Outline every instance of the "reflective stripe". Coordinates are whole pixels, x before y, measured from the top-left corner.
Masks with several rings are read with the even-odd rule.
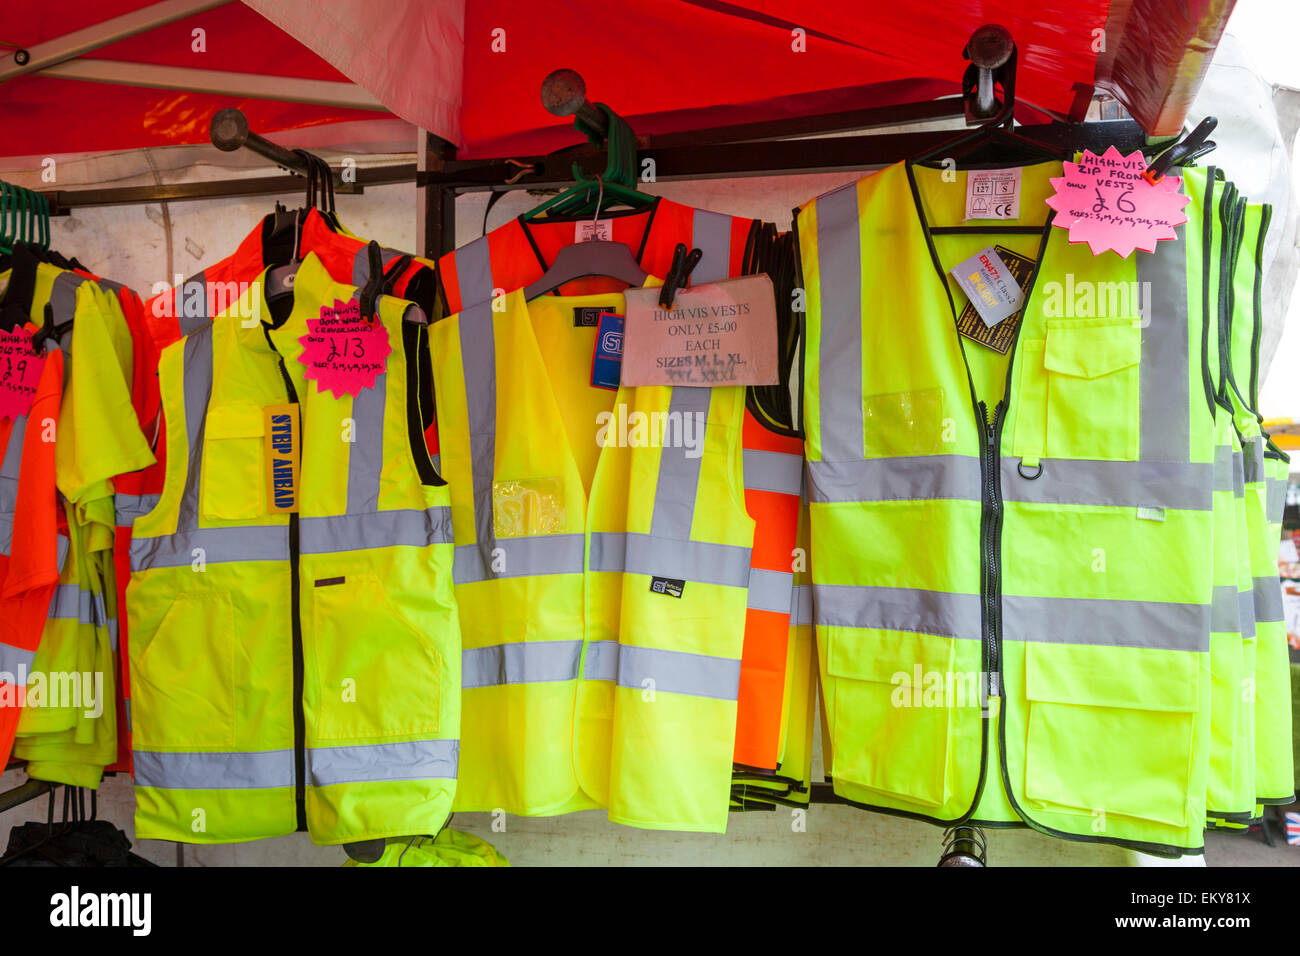
[[[857,184],[853,182],[816,200],[818,274],[821,314],[818,365],[818,419],[820,432],[820,461],[859,461],[865,457],[863,418],[862,293]]]
[[[534,536],[502,539],[495,543],[495,554],[489,552],[485,557],[479,544],[457,545],[454,552],[453,580],[456,585],[506,578],[546,574],[583,573],[584,538],[582,534],[550,534]]]
[[[1214,633],[1239,633],[1242,623],[1238,589],[1234,586],[1215,586],[1212,591],[1210,630]]]
[[[1023,478],[1017,470],[1020,459],[1004,455],[1001,466],[1002,495],[1005,501],[1092,506],[1147,507],[1193,510],[1212,510],[1211,483],[1215,468],[1207,463],[1184,463],[1153,461],[1118,462],[1114,461],[1062,459],[1042,459],[1042,472],[1034,480]]]
[[[1283,522],[1289,480],[1269,478],[1266,482],[1266,491],[1268,515],[1269,522],[1273,524],[1279,524]]]
[[[979,639],[981,619],[979,595],[876,586],[830,585],[813,583],[814,621],[820,626],[853,627],[903,631],[967,639]]]
[[[199,789],[208,790],[237,790],[293,787],[295,782],[294,753],[292,749],[251,752],[201,753],[173,753],[133,750],[132,761],[135,786],[175,790]]]
[[[474,519],[477,549],[481,566],[472,577],[459,572],[456,580],[483,580],[492,577],[492,551],[495,545],[493,488],[495,475],[496,377],[494,319],[490,303],[484,303],[462,313],[458,326],[461,340],[462,367],[466,393]],[[461,550],[457,550],[457,567],[461,565]]]
[[[68,271],[60,271],[52,284],[49,302],[51,307],[55,324],[60,326],[75,317],[77,290],[87,280],[86,276]]]
[[[57,569],[61,574],[70,548],[70,540],[68,536],[59,532],[56,536],[56,553]]]
[[[1220,445],[1215,448],[1215,459],[1213,467],[1213,491],[1217,492],[1230,491],[1234,489],[1234,450],[1229,446]]]
[[[791,624],[798,626],[811,626],[814,622],[813,594],[811,585],[805,584],[793,585],[791,600]]]
[[[1125,646],[1201,652],[1209,649],[1210,609],[1209,605],[1102,599],[1029,597],[1003,595],[1004,640],[1101,646]]]
[[[583,671],[583,678],[589,680],[616,681],[618,676],[619,643],[615,641],[593,641],[588,644]]]
[[[368,248],[368,244],[364,244],[359,248],[354,256],[352,275],[352,286],[362,286],[367,282],[370,276]],[[385,247],[381,247],[381,259],[385,269],[391,261],[404,255],[403,252]]]
[[[793,586],[793,573],[756,568],[749,569],[747,608],[788,614],[791,606],[791,593]]]
[[[131,707],[131,699],[128,697],[123,697],[123,704],[126,726],[126,730],[130,733],[133,729]]]
[[[456,779],[459,741],[435,739],[362,745],[308,748],[306,752],[307,779],[312,786],[323,786],[375,782],[435,779]]]
[[[6,683],[10,677],[13,686],[26,686],[35,656],[35,651],[0,643],[0,674]]]
[[[730,278],[731,234],[734,217],[714,212],[696,209],[693,215],[692,246],[701,250],[703,255],[691,274],[690,279],[693,285]]]
[[[1254,600],[1253,591],[1239,591],[1237,596],[1238,610],[1240,625],[1240,633],[1243,638],[1254,638],[1256,634],[1256,620],[1254,612]]]
[[[177,530],[181,532],[191,531],[198,528],[199,504],[199,492],[205,420],[213,382],[213,331],[210,323],[185,337],[183,348],[183,389],[185,420],[188,446],[188,459],[185,483],[178,509]],[[136,550],[133,541],[132,554]]]
[[[1232,452],[1232,489],[1235,498],[1244,498],[1245,491],[1244,468],[1244,462],[1242,452],[1234,450]]]
[[[116,493],[114,501],[116,521],[119,526],[130,527],[137,518],[153,510],[161,499],[161,494],[147,494],[139,495],[120,493]]]
[[[744,486],[746,490],[763,491],[794,495],[799,494],[801,484],[803,460],[800,455],[756,449],[743,449]]]
[[[0,555],[7,556],[10,554],[12,547],[12,538],[13,524],[15,516],[12,511],[6,512],[0,510]],[[4,490],[0,487],[0,491]]]
[[[21,473],[21,458],[28,418],[25,414],[14,419],[3,457],[0,461],[0,478],[12,479],[15,483],[19,478]],[[13,510],[14,505],[11,501],[8,506],[8,510]],[[0,507],[4,507],[4,502],[0,500]],[[13,487],[16,501],[16,486]]]
[[[595,532],[591,534],[590,570],[600,572],[620,572],[655,575],[732,587],[748,587],[750,580],[750,548],[684,539],[664,538],[641,533]]]
[[[49,603],[46,618],[56,620],[89,620],[89,592],[83,592],[78,585],[65,583],[56,585]],[[83,593],[85,594],[85,613],[83,613]]]
[[[425,547],[452,541],[450,507],[438,506],[427,510],[405,509],[323,517],[305,517],[299,519],[300,547],[303,554],[319,554],[376,549],[398,546]]]
[[[130,546],[130,563],[132,572],[164,567],[180,567],[188,565],[200,557],[207,564],[247,561],[289,561],[288,525],[282,524],[271,526],[252,526],[197,529],[154,537],[133,537]],[[195,549],[201,549],[201,554],[194,554]]]
[[[683,652],[619,644],[618,649],[618,686],[622,687],[733,701],[737,699],[741,664],[740,660]]]
[[[691,457],[684,441],[672,445],[664,444],[659,453],[658,478],[656,485],[650,531],[656,537],[687,539],[691,537],[702,457],[701,453]],[[693,417],[707,427],[707,416],[713,389],[703,387],[673,386],[669,401],[668,420],[678,419],[684,434],[687,420]],[[700,443],[697,452],[701,452],[705,435],[701,433],[696,436]]]
[[[1267,623],[1281,622],[1285,620],[1284,601],[1280,578],[1276,576],[1265,576],[1253,578],[1252,597],[1253,616],[1258,622]]]
[[[210,325],[211,318],[209,314],[209,299],[205,272],[201,271],[196,275],[184,281],[175,291],[173,299],[173,310],[182,334],[188,336]],[[199,304],[197,314],[192,313],[186,304],[195,299]]]
[[[583,642],[579,640],[514,642],[462,650],[462,689],[471,689],[510,684],[568,681],[578,678],[579,663]]]
[[[104,626],[109,635],[110,641],[110,649],[117,652],[119,644],[119,626],[118,621],[115,617],[110,617],[105,620]]]
[[[1147,462],[1190,462],[1189,351],[1186,250],[1181,243],[1164,243],[1152,254],[1139,256],[1136,263],[1137,289],[1148,291],[1150,315],[1143,316],[1139,385],[1142,402],[1139,444],[1142,459]]]
[[[1266,480],[1266,471],[1264,461],[1264,440],[1262,436],[1255,436],[1243,448],[1243,475],[1246,483],[1256,484]]]
[[[349,445],[348,462],[347,512],[350,516],[378,511],[381,474],[383,465],[384,420],[387,391],[387,371],[376,376],[374,388],[364,389],[352,399],[353,440]]]
[[[494,290],[490,261],[490,249],[487,237],[483,236],[466,244],[455,251],[453,255],[459,287],[462,310],[468,311],[469,308],[483,305],[492,299]],[[480,318],[476,310],[475,319]]]
[[[979,459],[973,457],[954,455],[936,455],[865,459],[850,461],[808,461],[809,496],[812,502],[849,502],[948,499],[981,501],[981,475]]]
[[[103,595],[95,592],[88,592],[90,599],[90,611],[92,622],[96,627],[107,628],[109,619]]]

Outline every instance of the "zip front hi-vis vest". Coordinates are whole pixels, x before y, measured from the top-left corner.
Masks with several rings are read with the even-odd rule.
[[[436,323],[431,330],[443,473],[450,484],[456,541],[455,579],[463,639],[463,749],[455,809],[541,816],[606,805],[612,821],[644,827],[721,832],[725,829],[754,526],[744,507],[742,433],[744,388],[622,387],[615,391],[590,385],[597,329],[578,320],[592,309],[623,312],[623,296],[542,297],[529,304],[520,290]]]
[[[312,254],[297,272],[290,316],[273,326],[260,281],[250,286],[234,315],[223,316],[164,350],[159,370],[168,452],[165,487],[155,506],[134,521],[129,590],[137,837],[204,843],[249,840],[304,829],[321,845],[438,831],[450,809],[457,767],[460,670],[458,626],[451,579],[452,553],[448,491],[428,461],[415,410],[416,373],[408,358],[419,348],[426,329],[402,318],[410,303],[381,297],[378,310],[392,349],[373,387],[338,399],[306,378],[300,339],[323,309],[354,298],[355,288],[333,282]],[[284,440],[295,415],[300,425],[301,472],[293,473],[294,442]]]
[[[1152,254],[1094,256],[1053,226],[1045,202],[1060,163],[1023,167],[1018,225],[1042,226],[1040,235],[934,234],[929,227],[963,220],[966,177],[945,183],[944,171],[900,163],[807,204],[796,217],[808,307],[805,397],[814,607],[836,792],[858,804],[939,822],[1023,823],[1059,837],[1115,843],[1166,856],[1200,848],[1205,820],[1211,578],[1214,393],[1202,347],[1210,303],[1204,287],[1219,254],[1203,228],[1214,182],[1201,171],[1185,171],[1189,222]],[[1036,262],[1008,356],[961,339],[954,325],[964,299],[947,272],[994,241]]]

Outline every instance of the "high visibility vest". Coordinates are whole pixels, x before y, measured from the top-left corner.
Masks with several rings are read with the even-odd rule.
[[[612,821],[636,826],[721,832],[725,827],[754,525],[744,509],[742,438],[744,388],[591,387],[589,376],[597,329],[576,324],[574,308],[623,309],[623,296],[542,297],[529,304],[518,291],[442,320],[431,329],[443,473],[449,482],[456,541],[456,594],[461,613],[464,738],[455,809],[540,816],[605,805]]]
[[[796,217],[808,304],[804,404],[811,516],[814,605],[836,792],[851,802],[938,822],[1020,823],[1057,836],[1115,843],[1166,856],[1202,847],[1205,824],[1215,395],[1201,342],[1212,304],[1205,282],[1220,254],[1206,228],[1215,208],[1213,172],[1185,170],[1188,223],[1152,254],[1094,256],[1052,225],[1044,202],[1059,163],[1023,167],[1018,225],[1042,226],[1041,236],[1001,235],[996,241],[1038,262],[1008,356],[962,341],[953,325],[963,299],[946,272],[990,243],[988,236],[934,235],[928,226],[963,220],[965,184],[943,182],[944,171],[901,163],[808,203]]]
[[[354,287],[333,282],[315,256],[308,254],[296,276],[291,315],[273,326],[259,281],[240,300],[236,316],[219,319],[165,349],[159,370],[169,453],[165,486],[155,507],[134,519],[127,604],[130,621],[137,837],[202,843],[247,840],[305,829],[322,845],[437,831],[447,817],[455,784],[459,726],[459,637],[451,579],[452,548],[447,488],[433,471],[419,434],[409,360],[423,345],[424,326],[402,320],[410,303],[382,297],[378,312],[393,349],[373,387],[338,399],[304,377],[300,340],[323,307],[355,297]],[[300,423],[301,474],[282,476],[281,417],[296,414]],[[268,477],[290,479],[298,511],[272,513]]]
[[[734,761],[740,768],[774,771],[779,761],[780,697],[788,651],[793,553],[802,467],[802,442],[800,436],[773,427],[752,408],[747,408],[743,433],[746,507],[756,524],[736,730]],[[678,242],[703,253],[690,278],[695,284],[742,276],[747,253],[758,232],[758,221],[694,208],[659,198],[648,209],[612,212],[600,218],[611,240],[628,246],[648,274],[666,275]],[[576,228],[589,219],[551,218],[529,222],[517,217],[438,259],[438,277],[448,315],[529,284],[542,276],[561,248],[574,242]],[[588,277],[561,286],[558,292],[573,295],[618,291],[624,284],[601,277]]]

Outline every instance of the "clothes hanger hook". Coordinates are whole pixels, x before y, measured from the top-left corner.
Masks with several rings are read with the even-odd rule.
[[[599,187],[598,197],[593,218],[593,239],[595,236],[598,225],[600,212],[603,201],[603,177],[599,174],[596,175]]]

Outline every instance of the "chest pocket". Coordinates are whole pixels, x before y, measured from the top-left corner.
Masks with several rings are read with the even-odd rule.
[[[1138,459],[1140,427],[1140,366],[1143,330],[1130,318],[1074,320],[1048,319],[1045,339],[1024,342],[1019,390],[1020,408],[1016,430],[1014,455],[1036,457],[1132,461]]]
[[[232,520],[255,518],[265,514],[264,409],[251,403],[224,403],[210,406],[205,420],[200,482],[200,507],[203,517]]]

